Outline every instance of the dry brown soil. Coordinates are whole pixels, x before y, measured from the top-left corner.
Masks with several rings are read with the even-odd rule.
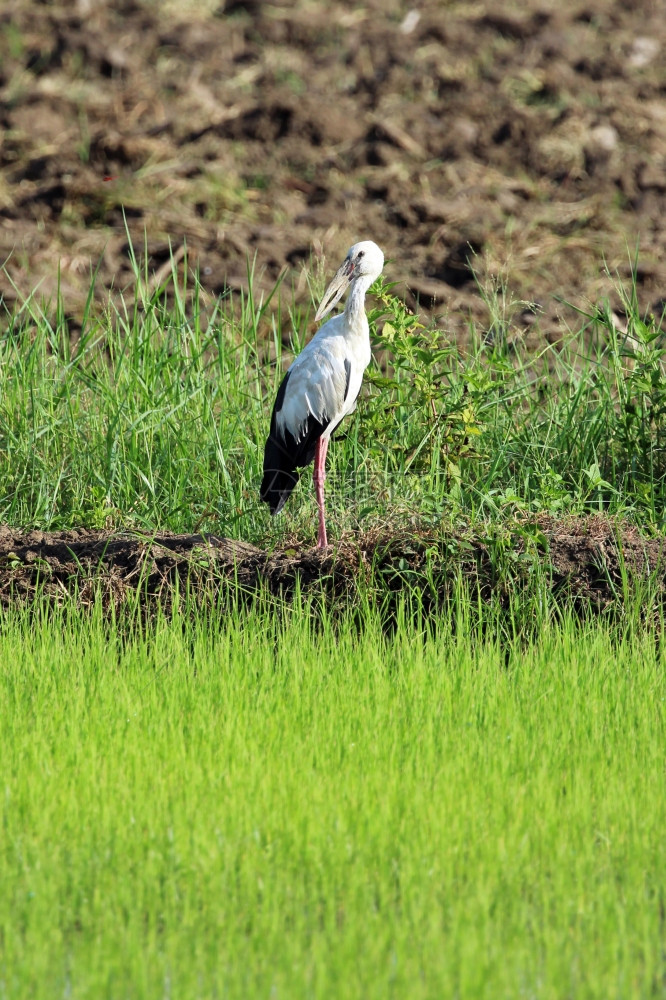
[[[370,0],[359,2],[166,0],[5,0],[0,9],[0,260],[7,260],[0,290],[10,304],[40,283],[40,295],[53,296],[59,263],[66,312],[76,319],[82,312],[91,268],[100,262],[98,297],[133,286],[124,216],[138,254],[146,244],[155,284],[169,271],[169,250],[198,268],[210,297],[245,284],[247,254],[255,258],[265,288],[287,267],[302,298],[309,294],[301,269],[313,253],[326,255],[328,271],[355,238],[374,238],[392,260],[387,270],[410,302],[432,311],[452,335],[464,336],[469,315],[483,325],[488,316],[473,279],[471,262],[485,285],[503,275],[514,300],[515,325],[531,338],[558,341],[572,317],[559,299],[587,308],[608,294],[619,304],[603,264],[627,280],[631,255],[639,242],[638,293],[641,307],[660,313],[666,293],[666,10],[663,0],[540,0],[477,2]]]

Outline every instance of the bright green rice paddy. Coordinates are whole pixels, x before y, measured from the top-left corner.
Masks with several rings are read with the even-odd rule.
[[[0,632],[0,817],[0,998],[315,997],[618,998],[664,996],[666,875],[664,769],[666,755],[664,659],[649,636],[612,642],[607,629],[565,621],[525,647],[453,638],[444,620],[435,633],[405,627],[388,639],[370,611],[362,624],[314,627],[307,605],[276,617],[254,610],[206,625],[202,617],[164,621],[121,638],[100,618],[7,616]]]

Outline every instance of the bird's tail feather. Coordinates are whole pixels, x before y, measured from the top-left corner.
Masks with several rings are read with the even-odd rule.
[[[299,474],[287,458],[284,447],[281,446],[270,436],[266,444],[264,459],[264,472],[260,490],[260,499],[268,504],[272,515],[279,513],[299,480]]]

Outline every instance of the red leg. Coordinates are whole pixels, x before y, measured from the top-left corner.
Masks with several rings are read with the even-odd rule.
[[[327,547],[327,538],[325,522],[324,484],[326,476],[325,471],[325,464],[328,445],[328,438],[319,438],[316,444],[314,463],[314,470],[313,477],[319,517],[319,525],[317,546],[321,548]]]

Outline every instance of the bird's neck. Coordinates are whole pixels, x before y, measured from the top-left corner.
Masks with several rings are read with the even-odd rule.
[[[361,275],[353,281],[347,300],[344,312],[347,322],[348,328],[356,332],[367,332],[368,326],[365,310],[365,296],[374,279],[372,275]]]

